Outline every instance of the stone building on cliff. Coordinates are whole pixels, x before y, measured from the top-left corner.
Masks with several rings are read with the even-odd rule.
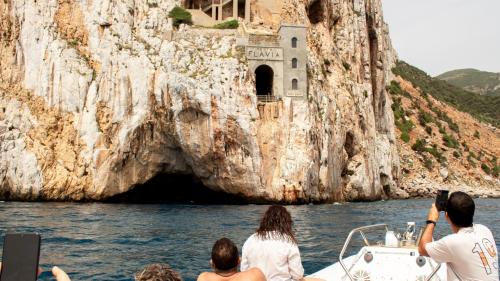
[[[250,24],[251,19],[267,18],[267,21],[258,20],[260,25],[272,30],[276,22],[280,23],[277,31],[269,33],[247,32],[245,27],[244,38],[239,39],[239,45],[245,48],[245,54],[251,71],[255,76],[256,85],[255,86],[259,102],[277,101],[285,96],[295,98],[304,98],[307,94],[307,27],[303,25],[287,24],[280,22],[279,12],[281,1],[219,0],[185,0],[182,6],[191,12],[195,24],[210,26],[224,20],[241,18],[243,22]],[[255,5],[252,13],[251,9],[251,2]]]

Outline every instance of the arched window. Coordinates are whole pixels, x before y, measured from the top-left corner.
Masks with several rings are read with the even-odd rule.
[[[292,68],[295,69],[298,67],[298,62],[297,58],[293,58],[292,61]]]
[[[298,88],[298,81],[297,79],[293,79],[292,82],[292,90],[297,90]]]
[[[293,37],[292,40],[292,48],[297,48],[297,44],[298,40],[296,37]]]

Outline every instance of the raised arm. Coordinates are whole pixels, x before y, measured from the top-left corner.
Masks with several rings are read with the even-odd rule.
[[[419,251],[420,255],[425,256],[429,256],[429,254],[426,249],[427,244],[432,242],[433,240],[433,234],[436,224],[439,219],[439,212],[436,207],[433,203],[432,206],[429,210],[427,218],[427,225],[422,236],[418,246]]]

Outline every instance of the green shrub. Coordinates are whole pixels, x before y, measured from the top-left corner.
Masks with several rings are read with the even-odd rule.
[[[492,156],[491,163],[493,163],[493,165],[496,165],[498,160],[498,157],[496,156]]]
[[[446,162],[446,159],[438,149],[436,145],[434,144],[431,148],[427,148],[426,146],[425,151],[426,151],[435,157],[438,162],[442,163]]]
[[[452,148],[457,148],[459,147],[459,143],[453,136],[446,134],[444,134],[442,139],[443,139],[445,147],[446,146]]]
[[[474,137],[478,139],[480,139],[480,133],[476,130],[474,134]]]
[[[410,94],[402,89],[399,82],[392,80],[394,81],[391,81],[390,85],[387,86],[386,89],[390,94],[396,96],[398,95],[407,97],[411,99],[412,98]]]
[[[237,29],[239,27],[239,23],[238,20],[233,19],[233,20],[226,21],[215,25],[214,28],[219,29]]]
[[[469,152],[469,156],[468,154],[467,159],[470,164],[473,168],[476,168],[476,165],[474,160],[475,156],[476,155],[472,152]]]
[[[401,103],[401,98],[396,98],[396,100],[395,98],[392,105],[391,106],[392,110],[393,110],[395,122],[402,118],[406,115]]]
[[[439,131],[440,133],[444,135],[445,133],[446,135],[446,131],[444,127],[439,123],[438,125]]]
[[[389,84],[386,88],[389,93],[393,95],[403,95],[403,91],[400,86],[400,83],[394,80],[390,82],[390,86]]]
[[[428,123],[434,122],[434,118],[433,117],[430,113],[420,110],[418,115],[418,119],[421,126],[425,126]]]
[[[421,139],[417,139],[415,143],[412,146],[412,150],[419,152],[424,152],[425,150],[425,140]]]
[[[424,166],[430,171],[432,170],[433,166],[433,161],[430,159],[426,157],[424,157]]]
[[[402,122],[397,122],[396,125],[400,130],[400,131],[409,133],[415,126],[411,120],[402,120]]]
[[[426,125],[425,130],[428,135],[432,135],[432,128],[428,126],[427,127]]]
[[[492,173],[491,174],[496,177],[499,177],[500,171],[500,166],[496,165],[492,170]]]
[[[491,173],[491,169],[490,168],[487,164],[483,163],[481,165],[482,170],[487,174],[490,174]]]
[[[176,6],[169,12],[168,17],[169,17],[173,19],[173,24],[175,27],[179,27],[181,23],[182,24],[186,24],[190,25],[194,22],[192,22],[192,17],[191,13],[181,7],[177,6]]]
[[[406,143],[408,143],[410,141],[410,137],[408,133],[409,132],[402,132],[401,136],[401,140],[402,140]]]
[[[458,159],[458,158],[462,157],[461,156],[460,152],[455,150],[453,153],[453,156]]]

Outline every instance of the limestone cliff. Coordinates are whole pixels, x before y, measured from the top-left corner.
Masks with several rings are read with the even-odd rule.
[[[34,200],[102,200],[130,190],[159,174],[189,174],[211,189],[241,196],[251,201],[314,202],[353,200],[374,200],[400,193],[395,185],[399,177],[399,165],[390,98],[386,90],[395,58],[379,0],[284,0],[282,4],[282,22],[306,24],[308,28],[308,97],[303,99],[284,98],[276,102],[259,104],[255,92],[255,79],[237,42],[243,31],[216,30],[183,26],[175,31],[167,14],[180,1],[168,0],[98,0],[86,1],[64,0],[7,0],[0,3],[0,190],[3,198]]]

